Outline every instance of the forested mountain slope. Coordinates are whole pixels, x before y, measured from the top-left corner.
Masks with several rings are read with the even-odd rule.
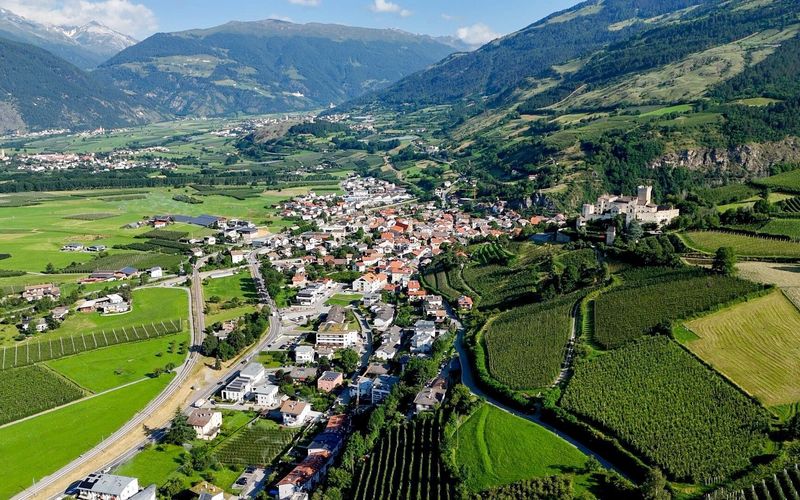
[[[34,130],[58,128],[67,128],[76,130],[99,127],[114,127],[142,123],[158,116],[134,104],[121,92],[98,81],[91,75],[46,51],[31,45],[0,39],[0,66],[3,70],[0,74],[0,134],[18,130]]]
[[[154,107],[162,111],[182,115],[220,116],[241,113],[260,113],[320,108],[356,97],[367,91],[381,88],[452,53],[454,48],[429,37],[413,35],[395,30],[378,30],[319,24],[300,25],[276,20],[254,22],[234,22],[210,29],[157,34],[122,52],[96,70],[125,90],[144,98]]]

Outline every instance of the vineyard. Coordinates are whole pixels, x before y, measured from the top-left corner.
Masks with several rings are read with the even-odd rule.
[[[471,258],[479,264],[490,264],[497,263],[504,264],[514,257],[514,254],[506,250],[497,242],[491,242],[480,245],[471,255]]]
[[[238,432],[220,445],[214,452],[221,463],[228,465],[244,466],[255,465],[266,466],[272,463],[288,446],[295,436],[295,431],[288,429],[279,428],[276,424],[260,419],[254,423]]]
[[[84,263],[76,263],[65,268],[62,272],[69,273],[89,273],[99,271],[112,271],[121,269],[127,267],[133,267],[139,269],[148,269],[152,267],[161,267],[165,269],[170,269],[177,268],[182,261],[182,257],[178,255],[171,255],[160,253],[121,253],[97,258]]]
[[[451,287],[448,277],[449,274],[454,274],[458,272],[458,270],[451,270],[449,273],[444,271],[438,271],[422,275],[423,280],[427,286],[431,288],[441,295],[447,300],[452,302],[458,299],[462,294],[460,291]]]
[[[786,200],[779,202],[778,205],[782,212],[787,213],[796,214],[800,214],[800,197],[793,197]]]
[[[575,373],[560,402],[561,406],[614,435],[676,479],[697,482],[704,480],[720,480],[749,465],[751,458],[764,453],[767,442],[766,431],[769,425],[769,417],[765,410],[666,337],[645,339],[576,366]]]
[[[554,301],[528,305],[516,308],[502,314],[488,324],[484,336],[486,346],[489,372],[494,378],[514,389],[527,389],[547,387],[555,381],[564,360],[572,326],[571,313],[577,297],[571,296]]]
[[[64,378],[45,368],[38,366],[32,366],[23,368],[5,371],[0,379],[0,425],[15,421],[51,408],[57,407],[78,399],[84,396],[83,391],[77,386]]]
[[[772,219],[765,225],[759,229],[759,232],[772,235],[786,236],[795,240],[800,240],[800,219],[793,219],[775,218],[777,219]],[[792,200],[797,200],[797,198],[793,198]]]
[[[800,170],[792,170],[772,176],[766,178],[754,180],[754,183],[758,185],[794,193],[800,192]]]
[[[113,345],[159,337],[180,332],[183,328],[182,320],[165,320],[147,324],[135,325],[64,337],[44,339],[28,343],[15,345],[12,347],[0,348],[0,371],[26,366],[36,363],[55,359]]]
[[[735,491],[719,490],[706,496],[706,500],[796,500],[800,499],[800,465],[795,464],[764,479],[744,489]]]
[[[729,232],[717,231],[693,231],[679,235],[689,247],[712,255],[719,248],[725,246],[734,248],[736,254],[742,256],[769,257],[790,257],[795,258],[800,257],[800,243],[766,236],[753,236]]]
[[[353,484],[354,490],[350,498],[357,500],[387,499],[422,500],[450,499],[455,497],[455,488],[452,480],[444,469],[440,456],[441,430],[438,422],[432,418],[394,427],[386,431],[367,460],[358,472]]]
[[[464,268],[462,274],[466,284],[478,294],[480,298],[478,304],[481,309],[493,309],[503,305],[529,301],[535,292],[540,278],[538,270],[534,268],[519,269],[514,266],[488,265],[478,266],[472,265]]]
[[[96,213],[74,214],[63,217],[67,219],[86,221],[92,221],[105,219],[115,217],[120,214],[114,213],[104,213]]]
[[[150,239],[165,240],[178,241],[188,236],[190,233],[183,231],[172,231],[160,229],[156,229],[147,232],[136,236],[135,238],[142,239]]]
[[[741,279],[719,275],[703,274],[687,277],[682,272],[675,275],[665,274],[641,286],[626,286],[614,289],[598,297],[595,303],[595,331],[594,340],[606,348],[616,348],[647,333],[656,326],[704,312],[759,290],[761,286]]]

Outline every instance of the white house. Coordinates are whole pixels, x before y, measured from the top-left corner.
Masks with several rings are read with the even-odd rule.
[[[238,250],[231,250],[230,253],[232,261],[232,264],[236,265],[241,263],[244,262],[245,258],[245,252]]]
[[[77,485],[76,489],[78,498],[84,500],[128,500],[138,493],[139,490],[138,479],[122,476],[107,474],[94,473],[89,475]]]
[[[309,363],[313,363],[315,359],[315,352],[314,348],[310,346],[300,345],[295,348],[295,362],[299,364]]]
[[[241,403],[251,395],[253,388],[263,380],[266,372],[262,364],[253,362],[249,364],[239,372],[238,376],[222,390],[221,394],[223,399]]]
[[[252,391],[255,397],[255,401],[257,405],[269,407],[273,406],[277,403],[279,390],[278,386],[265,383],[254,387]]]
[[[212,440],[217,437],[222,424],[222,413],[206,409],[194,409],[188,417],[188,424],[194,428],[198,439],[205,440]]]
[[[352,282],[352,287],[354,291],[362,293],[372,293],[380,291],[387,285],[388,281],[387,276],[382,273],[376,274],[372,273],[368,273]]]
[[[150,278],[153,279],[159,279],[163,277],[163,271],[161,267],[154,267],[149,270]]]
[[[311,409],[311,406],[307,403],[301,401],[287,400],[281,405],[280,412],[284,425],[290,427],[298,427],[303,425],[308,420]]]

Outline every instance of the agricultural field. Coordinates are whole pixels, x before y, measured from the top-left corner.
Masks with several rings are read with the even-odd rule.
[[[707,479],[720,480],[749,465],[750,459],[767,451],[769,416],[765,410],[713,371],[704,366],[673,341],[665,337],[652,337],[633,343],[575,367],[575,373],[561,399],[561,406],[615,436],[662,469],[672,478],[682,481],[700,482]]]
[[[183,333],[107,347],[47,362],[47,366],[67,377],[82,387],[94,392],[100,392],[150,376],[158,369],[163,369],[168,365],[180,366],[188,354],[189,335]]]
[[[455,275],[460,271],[457,269],[453,269],[447,272],[443,271],[436,271],[422,275],[423,282],[430,288],[434,290],[448,301],[452,302],[456,300],[463,294],[460,290],[453,288],[450,283],[450,275]]]
[[[761,233],[773,235],[786,236],[795,240],[800,240],[800,219],[792,219],[776,218],[771,220],[757,231]]]
[[[800,312],[779,290],[770,295],[739,304],[733,307],[690,322],[685,325],[699,338],[685,343],[690,350],[767,406],[774,406],[800,402]]]
[[[5,371],[0,378],[0,425],[15,421],[20,419],[70,402],[79,399],[84,396],[83,390],[57,374],[45,368],[38,366],[31,366],[23,368]]]
[[[726,498],[738,498],[746,500],[800,499],[800,466],[794,465],[766,477],[761,481],[741,490],[735,491],[729,491],[723,490],[713,493],[708,500],[722,500]]]
[[[785,257],[800,258],[800,243],[796,242],[770,238],[766,236],[754,236],[718,231],[694,231],[680,234],[681,238],[688,247],[711,254],[721,247],[732,247],[737,255],[751,257]]]
[[[242,200],[227,196],[209,195],[202,197],[203,204],[187,204],[172,199],[177,195],[195,196],[198,192],[192,188],[155,188],[147,190],[98,190],[51,193],[27,193],[0,195],[0,249],[12,256],[2,262],[3,269],[43,272],[49,262],[57,269],[62,269],[74,262],[81,264],[90,261],[95,255],[81,252],[61,252],[60,247],[71,242],[106,245],[111,255],[130,252],[113,249],[113,245],[124,245],[141,242],[136,236],[149,232],[152,228],[126,229],[126,225],[156,214],[179,214],[193,216],[208,214],[250,219],[259,226],[282,228],[286,223],[278,218],[276,210],[264,208],[312,190],[331,192],[339,191],[336,185],[311,184],[305,186],[263,191],[256,196]],[[203,236],[209,231],[202,227],[177,224],[169,227],[169,231],[187,231],[196,236]],[[171,258],[164,255],[156,255],[160,259]],[[95,214],[103,214],[103,218],[96,218]],[[109,261],[108,265],[123,263]]]
[[[594,314],[594,322],[595,330],[593,340],[605,348],[616,348],[651,331],[656,327],[665,326],[673,321],[693,316],[762,289],[762,286],[738,278],[704,273],[692,275],[678,273],[674,275],[667,274],[640,286],[634,281],[628,286],[613,289],[600,295],[595,301]]]
[[[475,250],[471,252],[470,257],[479,264],[504,263],[514,257],[514,254],[503,248],[503,246],[496,242],[480,244]]]
[[[223,464],[240,466],[255,465],[267,466],[286,449],[296,434],[294,430],[283,428],[271,421],[260,419],[235,434],[215,449],[214,453]]]
[[[151,339],[156,337],[178,333],[184,329],[185,323],[181,320],[171,321],[167,320],[163,322],[134,325],[128,325],[118,330],[113,328],[108,333],[104,330],[95,332],[77,334],[70,336],[48,337],[42,337],[30,342],[22,343],[0,349],[0,371],[30,365],[35,363],[49,361],[84,352],[120,344]]]
[[[571,296],[553,301],[522,306],[503,313],[487,323],[484,333],[489,372],[491,376],[513,389],[530,389],[547,387],[556,380],[565,357],[567,346],[573,326],[572,313],[577,297]]]
[[[800,192],[800,169],[781,173],[765,178],[755,180],[754,183],[758,185],[778,190],[782,190],[795,193]]]
[[[55,471],[92,447],[119,428],[166,387],[172,377],[162,377],[145,381],[83,401],[31,419],[0,429],[0,460],[4,465],[0,475],[0,497],[9,498],[30,485],[32,480],[41,478]],[[37,453],[31,453],[31,443],[36,443]]]
[[[566,470],[581,470],[588,458],[575,447],[540,426],[508,413],[489,404],[483,404],[458,428],[456,462],[464,472],[464,481],[468,492],[475,493],[522,480],[561,474]],[[585,490],[590,478],[586,476],[579,476],[576,491]]]
[[[800,308],[800,264],[794,264],[776,263],[760,262],[741,262],[737,264],[737,269],[740,277],[756,282],[767,284],[772,284],[778,286],[784,293],[796,306]]]
[[[350,497],[356,500],[370,500],[378,498],[388,500],[414,498],[425,500],[450,499],[456,498],[455,484],[444,468],[441,460],[440,447],[442,431],[436,419],[427,419],[422,421],[418,420],[388,429],[379,440],[374,451],[364,463],[354,478],[353,485],[354,490]]]

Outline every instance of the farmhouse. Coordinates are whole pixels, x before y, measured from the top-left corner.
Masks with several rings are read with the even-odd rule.
[[[194,409],[188,418],[188,424],[194,428],[198,439],[205,440],[213,440],[218,434],[222,424],[222,413],[205,409]]]
[[[98,311],[104,314],[122,313],[131,310],[131,304],[125,301],[123,297],[118,294],[111,294],[97,299],[87,300],[78,304],[76,310],[80,312],[87,313]]]
[[[612,219],[624,215],[626,224],[630,224],[634,220],[644,223],[653,223],[659,226],[667,225],[680,215],[680,210],[667,206],[659,206],[652,203],[652,186],[638,186],[637,197],[606,194],[597,198],[596,204],[584,204],[578,222],[579,227],[590,221]]]
[[[65,245],[60,249],[63,251],[69,251],[76,252],[81,251],[84,249],[84,245],[80,243],[72,242]]]
[[[26,286],[22,294],[22,298],[29,302],[41,300],[47,297],[53,299],[57,299],[61,296],[59,287],[52,284],[42,284],[40,285],[36,285]]]

